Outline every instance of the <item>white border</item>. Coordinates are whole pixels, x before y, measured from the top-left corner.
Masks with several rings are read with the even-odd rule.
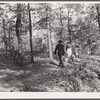
[[[61,4],[66,3],[100,3],[100,1],[0,1],[0,3],[19,3],[17,2],[24,3],[63,3]]]
[[[63,92],[58,92],[60,93],[56,92],[43,92],[45,93],[41,92],[7,92],[3,93],[0,93],[0,99],[42,99],[43,98],[48,99],[52,98],[50,99],[59,99],[63,98],[61,99],[68,98],[73,99],[78,98],[76,99],[81,98],[79,99],[87,98],[85,99],[90,98],[98,98],[96,99],[100,98],[100,93],[90,93],[82,92],[84,93],[78,92],[76,93],[72,92],[74,93],[69,92],[71,93]]]
[[[63,98],[61,99],[65,98],[69,98],[73,99],[78,98],[83,99],[84,98],[88,99],[86,98],[100,98],[100,93],[94,93],[80,92],[74,93],[76,92],[68,92],[70,93],[66,92],[58,92],[60,93],[56,92],[0,92],[0,99],[43,99],[41,98],[50,99],[55,99],[53,98],[58,99],[56,98],[60,99]],[[77,1],[65,1],[67,2],[63,1],[0,1],[0,3],[18,3],[16,2],[25,3],[100,3],[100,1],[92,2],[94,1],[84,1],[86,2],[80,1],[81,2]]]

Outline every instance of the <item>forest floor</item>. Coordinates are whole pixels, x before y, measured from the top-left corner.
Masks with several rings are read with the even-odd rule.
[[[17,92],[21,91],[32,92],[99,92],[100,90],[100,57],[98,56],[93,56],[83,55],[78,59],[81,59],[77,61],[75,61],[71,64],[69,63],[63,68],[59,67],[53,64],[51,64],[49,58],[36,57],[35,59],[35,63],[33,64],[29,64],[25,66],[25,70],[16,70],[10,69],[5,66],[8,66],[0,63],[0,92]]]

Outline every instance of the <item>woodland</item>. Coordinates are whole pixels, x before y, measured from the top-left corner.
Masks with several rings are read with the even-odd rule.
[[[100,3],[43,3],[36,3],[0,3],[0,92],[100,92]],[[74,61],[66,63],[64,68],[62,68],[53,63],[59,59],[54,54],[55,46],[60,38],[65,46],[67,42],[79,44],[79,49],[78,53],[79,53],[78,59],[74,59]]]

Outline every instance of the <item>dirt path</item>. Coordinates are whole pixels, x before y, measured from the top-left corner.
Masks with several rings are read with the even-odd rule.
[[[51,92],[56,91],[66,91],[62,88],[59,88],[58,83],[56,82],[61,81],[62,81],[60,77],[61,77],[61,73],[59,72],[63,70],[63,69],[55,65],[53,65],[49,63],[49,59],[40,58],[39,57],[37,62],[36,60],[36,64],[31,64],[27,66],[26,71],[17,71],[13,70],[5,69],[0,70],[0,91],[2,92],[21,91],[53,91]]]
[[[14,70],[4,69],[0,70],[0,91],[3,92],[12,92],[23,91],[30,92],[28,91],[37,92],[73,92],[79,92],[83,91],[87,92],[100,91],[100,82],[98,76],[98,74],[96,74],[96,71],[100,70],[99,65],[100,65],[99,61],[98,64],[96,59],[96,62],[93,57],[85,60],[83,60],[77,63],[81,63],[80,64],[76,64],[76,63],[72,64],[69,64],[63,68],[57,66],[49,63],[49,59],[39,58],[36,62],[35,64],[30,64],[24,69],[26,69],[25,71],[21,70]],[[92,67],[92,63],[94,64]],[[96,63],[94,63],[95,61]],[[84,62],[85,61],[85,64]]]
[[[30,88],[30,84],[32,86],[34,85],[36,89],[36,91],[41,91],[43,90],[39,90],[37,89],[37,85],[38,85],[40,89],[40,85],[44,83],[43,80],[48,72],[50,71],[50,67],[53,72],[53,70],[57,70],[60,68],[56,69],[55,66],[50,66],[48,62],[50,60],[46,59],[40,59],[38,58],[39,61],[34,65],[31,65],[33,64],[28,65],[26,71],[20,71],[22,70],[18,71],[6,69],[4,69],[5,67],[1,70],[0,71],[0,92],[7,92],[16,91],[14,92],[18,91],[22,91],[23,87],[27,88],[28,87]],[[29,90],[24,89],[24,91],[30,91],[30,89]]]

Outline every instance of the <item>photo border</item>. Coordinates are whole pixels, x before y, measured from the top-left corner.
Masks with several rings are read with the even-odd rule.
[[[12,92],[8,93],[8,92],[3,93],[5,92],[1,93],[0,94],[0,100],[99,100],[100,98],[100,93],[88,93],[84,92],[86,93],[83,92],[79,93],[81,92],[76,93],[72,94],[74,93],[68,93],[68,95],[65,94],[67,94],[66,92],[64,93],[60,92],[60,93],[57,92],[55,96],[55,92],[46,93],[40,92],[41,93],[32,92],[34,93],[27,92],[27,98],[26,96],[26,92],[20,93],[22,92],[16,93],[17,92],[10,93]],[[0,0],[0,2],[25,2],[23,1],[28,2],[45,2],[43,3],[48,2],[77,2],[75,3],[80,2],[100,2],[100,0],[94,0],[96,1],[92,0],[88,1],[90,0],[60,0],[62,1],[58,0]],[[32,94],[36,94],[35,96]]]

